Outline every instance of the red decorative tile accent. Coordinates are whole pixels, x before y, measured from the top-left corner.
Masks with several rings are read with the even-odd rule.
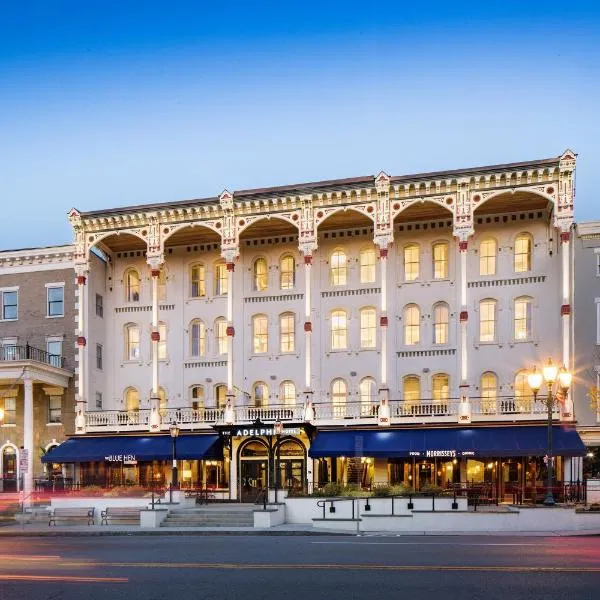
[[[235,263],[231,262],[229,263],[227,263],[227,270],[233,272],[235,269]]]
[[[155,331],[151,332],[151,341],[154,342],[159,342],[160,340],[160,334],[158,331]]]
[[[235,333],[235,330],[233,326],[228,326],[226,329],[226,335],[230,337],[234,337]]]
[[[154,278],[158,278],[160,275],[160,270],[158,269],[152,269],[151,272],[151,276]]]
[[[571,237],[571,233],[568,231],[566,232],[561,232],[560,235],[560,239],[562,243],[565,243],[570,241]]]
[[[77,284],[80,285],[85,285],[86,283],[86,277],[82,275],[78,276],[77,277]]]
[[[388,249],[386,248],[381,248],[380,251],[380,258],[387,258],[388,254]]]
[[[460,241],[459,244],[459,250],[462,251],[466,251],[468,248],[468,242],[466,241]]]
[[[304,258],[304,264],[307,265],[312,265],[312,255],[305,255]]]
[[[380,326],[383,327],[387,327],[388,325],[388,317],[386,316],[381,316],[380,319]]]
[[[468,311],[465,310],[460,312],[460,322],[464,322],[468,321]]]
[[[81,347],[85,347],[86,345],[86,338],[83,336],[78,336],[77,339],[77,345]]]
[[[312,326],[311,322],[308,321],[304,323],[304,331],[308,333],[312,332]]]
[[[571,313],[571,308],[570,304],[565,304],[561,306],[561,315],[563,316],[572,314]]]

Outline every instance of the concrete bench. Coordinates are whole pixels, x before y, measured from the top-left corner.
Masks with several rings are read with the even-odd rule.
[[[59,507],[53,509],[49,519],[49,527],[53,524],[56,526],[58,522],[71,522],[86,521],[88,526],[94,524],[94,513],[95,509],[92,507],[81,507],[57,508]]]
[[[129,523],[134,522],[139,525],[140,521],[140,512],[146,508],[142,507],[108,507],[103,511],[101,513],[101,524],[108,525],[108,521],[129,522]]]

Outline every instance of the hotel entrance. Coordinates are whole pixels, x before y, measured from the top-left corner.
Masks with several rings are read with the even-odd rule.
[[[258,439],[250,441],[243,445],[240,451],[240,498],[241,502],[255,502],[260,491],[267,488],[269,484],[269,450],[265,442]]]

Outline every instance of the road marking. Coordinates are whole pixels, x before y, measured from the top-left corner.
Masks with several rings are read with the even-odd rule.
[[[534,546],[539,547],[539,544],[529,543],[470,543],[458,542],[454,543],[450,542],[401,542],[367,541],[313,541],[312,544],[339,545],[392,545],[431,546],[438,545],[461,546]]]
[[[535,573],[551,572],[558,573],[600,573],[600,567],[574,567],[514,566],[480,566],[448,565],[414,565],[346,564],[342,565],[334,564],[262,564],[240,563],[184,563],[130,562],[98,562],[93,565],[99,567],[140,568],[193,569],[270,570],[361,570],[400,571],[485,571]],[[72,567],[89,566],[89,563],[69,562],[63,562],[60,567]]]
[[[0,581],[42,582],[55,582],[78,583],[126,583],[130,579],[121,577],[99,577],[77,576],[66,576],[56,575],[52,576],[34,575],[6,574],[0,574]]]
[[[16,554],[12,555],[0,555],[0,561],[55,561],[60,560],[60,556],[56,555],[21,555]]]

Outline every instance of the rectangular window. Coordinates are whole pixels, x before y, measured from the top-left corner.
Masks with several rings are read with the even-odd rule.
[[[376,254],[374,249],[365,249],[360,254],[360,283],[372,283],[376,281]]]
[[[62,396],[49,396],[48,401],[48,423],[61,423],[62,417],[61,415],[62,411]]]
[[[267,353],[268,348],[268,321],[266,316],[258,316],[253,318],[253,352],[257,354]]]
[[[96,367],[99,371],[103,369],[103,346],[100,344],[96,344]]]
[[[103,296],[99,294],[95,294],[95,312],[97,317],[103,318]]]
[[[368,308],[360,310],[360,338],[361,348],[365,349],[376,348],[376,310],[373,308]]]
[[[52,285],[47,287],[47,317],[60,317],[64,316],[64,286],[56,286]]]
[[[419,276],[420,259],[419,252],[419,246],[415,244],[411,244],[404,247],[404,275],[405,281],[415,281]]]
[[[12,397],[5,397],[4,400],[4,416],[3,423],[7,425],[12,425],[16,424],[16,398]]]
[[[95,395],[95,405],[96,409],[102,409],[103,401],[102,393],[100,392],[96,392]]]
[[[480,313],[479,317],[480,329],[480,337],[479,335],[480,342],[493,342],[496,338],[495,332],[496,320],[496,302],[492,300],[485,300],[480,302]]]
[[[434,307],[434,344],[447,344],[449,337],[449,310],[447,306],[442,304],[439,304]]]
[[[331,346],[332,350],[342,350],[347,348],[347,316],[345,311],[341,310],[332,311],[331,318]]]
[[[162,361],[167,360],[167,331],[165,323],[160,323],[158,329],[160,338],[158,344],[158,359]]]
[[[295,351],[295,323],[293,314],[285,314],[280,317],[280,350],[282,353]]]
[[[531,338],[531,300],[526,298],[524,299],[519,299],[515,300],[514,309],[514,336],[515,340],[527,340]]]
[[[219,319],[216,323],[216,338],[218,354],[221,355],[227,354],[227,322],[223,319]]]
[[[206,293],[205,270],[204,265],[195,265],[191,267],[190,274],[191,285],[190,288],[190,296],[193,298],[205,297]]]
[[[433,271],[434,279],[444,279],[448,278],[448,244],[444,243],[438,243],[433,246]]]
[[[47,340],[46,344],[49,362],[53,366],[60,368],[62,365],[62,340]]]
[[[18,290],[14,289],[7,289],[5,290],[0,290],[0,298],[1,302],[0,307],[0,320],[18,320]]]
[[[216,295],[226,295],[228,292],[228,276],[227,265],[224,263],[218,263],[215,268],[215,291]]]

